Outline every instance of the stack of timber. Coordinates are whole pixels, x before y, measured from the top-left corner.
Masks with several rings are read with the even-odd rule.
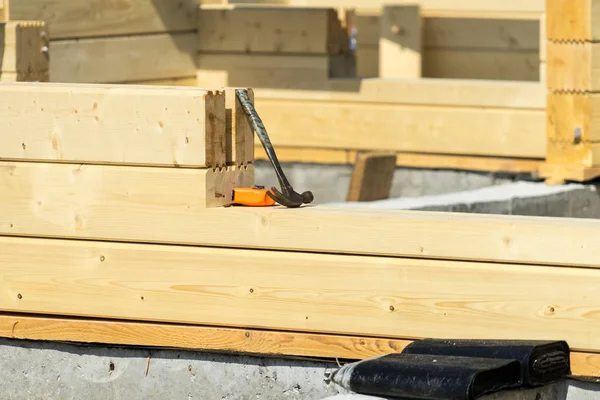
[[[541,174],[550,180],[559,183],[567,180],[586,181],[600,176],[600,121],[598,117],[600,110],[600,76],[599,72],[600,34],[600,6],[597,1],[585,0],[576,2],[565,0],[547,0],[547,86],[548,142],[546,163]]]
[[[36,20],[45,21],[51,34],[50,49],[51,53],[50,80],[54,82],[99,83],[119,83],[158,79],[174,79],[194,76],[196,68],[195,61],[197,5],[197,0],[172,1],[168,0],[148,1],[144,0],[98,1],[93,3],[69,0],[18,0],[11,3],[10,20]]]
[[[402,211],[355,210],[308,207],[297,209],[228,207],[220,194],[238,184],[251,184],[251,168],[226,167],[225,132],[226,93],[196,89],[17,83],[0,85],[0,103],[11,102],[12,111],[0,117],[3,131],[0,222],[0,336],[11,338],[170,347],[276,355],[356,359],[398,351],[410,341],[422,338],[566,339],[573,350],[573,371],[577,374],[600,376],[600,261],[596,247],[600,221]]]
[[[351,77],[355,75],[354,58],[350,50],[350,42],[345,14],[332,8],[285,7],[253,5],[209,5],[201,5],[198,15],[198,60],[197,83],[202,86],[244,86],[256,88],[277,88],[320,89],[333,77]]]
[[[542,21],[545,8],[544,0],[489,1],[467,0],[396,0],[392,1],[350,0],[286,0],[287,5],[298,7],[348,7],[354,10],[353,23],[350,28],[356,29],[356,67],[358,77],[388,77],[391,66],[403,59],[396,48],[396,57],[389,55],[390,41],[398,47],[414,53],[409,59],[419,58],[422,66],[420,72],[423,77],[444,78],[543,81],[543,58],[540,45],[544,40]],[[256,3],[274,3],[270,0],[256,1]],[[412,69],[401,71],[407,73]],[[228,3],[238,3],[233,0]]]

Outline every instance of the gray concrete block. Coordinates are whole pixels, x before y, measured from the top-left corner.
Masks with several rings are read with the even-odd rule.
[[[460,191],[476,189],[509,183],[513,182],[514,177],[493,175],[495,174],[464,171],[397,168],[390,193],[391,198],[404,197],[412,197],[445,194]],[[282,166],[286,175],[295,190],[301,193],[306,190],[312,190],[315,196],[314,204],[320,204],[345,201],[349,187],[353,169],[353,165],[330,165],[299,163],[284,163]],[[265,161],[257,161],[255,165],[256,169],[256,184],[268,187],[279,186],[275,173],[270,163]]]
[[[93,346],[81,346],[59,343],[20,341],[0,339],[0,399],[5,400],[97,400],[182,400],[293,399],[312,400],[347,392],[325,382],[324,378],[326,369],[336,365],[323,363],[184,351]]]

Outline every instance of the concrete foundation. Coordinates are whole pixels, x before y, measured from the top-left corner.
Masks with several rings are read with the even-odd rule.
[[[587,185],[573,184],[558,186],[550,186],[540,182],[518,182],[490,186],[483,188],[438,195],[416,197],[394,198],[379,201],[359,203],[329,203],[320,206],[329,207],[337,207],[361,209],[412,210],[513,215],[560,217],[579,218],[600,218],[600,193],[595,185]]]
[[[0,399],[5,400],[169,400],[299,399],[315,400],[342,393],[347,391],[326,383],[324,378],[327,368],[335,368],[336,364],[217,354],[208,354],[200,352],[76,345],[59,343],[20,341],[0,339]]]
[[[269,400],[273,399],[306,400],[382,400],[379,398],[352,394],[333,383],[327,383],[325,375],[338,365],[324,362],[254,357],[186,351],[128,348],[0,339],[0,388],[0,398],[4,400],[133,400],[137,399],[152,400]],[[542,388],[523,391],[498,393],[481,400],[588,400],[600,398],[599,384],[572,381],[558,383]]]
[[[516,180],[527,180],[527,176],[506,175],[463,171],[445,170],[433,170],[398,168],[395,174],[390,196],[391,198],[425,196],[451,193],[457,191],[470,190],[514,182]],[[347,194],[353,169],[353,165],[326,165],[299,163],[286,163],[281,166],[296,191],[301,192],[307,190],[313,191],[315,198],[314,204],[320,204],[345,201]],[[279,186],[277,179],[270,162],[258,161],[256,165],[256,183],[266,187],[274,185]]]

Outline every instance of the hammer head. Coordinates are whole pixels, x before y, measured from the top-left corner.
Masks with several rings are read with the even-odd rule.
[[[304,204],[310,204],[314,199],[312,192],[308,191],[301,194],[289,189],[285,188],[284,189],[285,194],[280,191],[276,188],[272,187],[270,192],[267,192],[268,196],[278,203],[286,207],[291,208],[297,208]]]

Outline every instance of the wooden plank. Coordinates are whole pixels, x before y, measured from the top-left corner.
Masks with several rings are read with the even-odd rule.
[[[11,6],[11,20],[39,20],[46,21],[50,27],[53,39],[78,38],[86,38],[123,35],[192,31],[196,29],[197,16],[197,0],[184,0],[177,2],[170,0],[121,0],[117,2],[106,0],[98,0],[91,5],[87,2],[68,0],[16,0]]]
[[[86,229],[87,217],[96,208],[115,209],[116,204],[123,203],[122,198],[127,198],[125,208],[143,207],[150,211],[172,210],[172,212],[193,213],[200,209],[219,207],[230,205],[232,200],[232,190],[238,186],[248,187],[253,185],[253,166],[239,168],[201,169],[154,168],[88,165],[2,162],[0,166],[2,175],[2,187],[14,189],[14,200],[20,199],[28,209],[50,224],[64,224],[78,230]],[[57,197],[68,201],[62,204],[56,202]],[[119,223],[117,218],[112,223]],[[118,216],[114,213],[111,219]]]
[[[600,39],[600,28],[597,23],[600,16],[600,4],[594,0],[581,0],[577,1],[567,0],[546,0],[547,26],[547,37],[552,41],[595,41]]]
[[[106,184],[100,185],[98,179],[84,179],[86,175],[60,175],[51,171],[68,171],[72,166],[56,165],[43,166],[19,163],[3,163],[1,168],[0,191],[3,195],[3,205],[0,209],[0,235],[16,236],[56,237],[194,245],[335,253],[469,260],[592,267],[600,266],[596,245],[600,229],[600,220],[485,215],[406,211],[352,210],[321,207],[304,207],[300,209],[231,207],[203,210],[176,204],[162,188],[154,183],[142,191],[153,195],[135,198],[119,177],[120,196],[115,196]],[[179,190],[189,197],[189,186],[199,184],[191,181]],[[32,183],[31,176],[37,169],[40,179]],[[181,174],[183,170],[169,169],[174,174]],[[186,170],[185,174],[195,174],[197,170]],[[179,182],[187,175],[176,175]],[[164,205],[154,199],[166,199]],[[84,171],[92,168],[84,165]]]
[[[600,91],[600,43],[564,43],[548,42],[547,53],[547,84],[549,89],[556,91]]]
[[[305,90],[255,89],[255,94],[258,102],[264,100],[283,100],[352,103],[362,103],[374,105],[404,105],[427,106],[470,107],[489,109],[526,110],[546,111],[546,90],[543,84],[538,83],[509,81],[502,82],[487,80],[435,79],[368,79],[337,79],[329,80],[316,90]]]
[[[18,238],[3,238],[0,262],[3,290],[0,294],[0,308],[5,312],[60,315],[251,328],[398,338],[422,338],[435,336],[445,338],[549,339],[559,337],[567,341],[575,351],[596,351],[600,349],[600,327],[595,316],[599,312],[600,292],[596,289],[600,283],[600,269],[590,269],[405,259],[399,258],[332,255],[191,247],[33,240]]]
[[[380,200],[389,198],[396,167],[396,154],[377,153],[359,153],[356,159],[352,176],[350,181],[350,185],[347,196],[347,202],[360,202]]]
[[[458,49],[435,49],[425,48],[423,55],[423,76],[433,78],[474,79],[506,80],[517,81],[529,81],[540,82],[539,55],[537,51],[496,51],[492,49],[468,49],[464,50]]]
[[[431,48],[469,48],[529,51],[539,51],[540,20],[531,20],[467,18],[429,17],[424,19],[423,46]]]
[[[317,334],[309,334],[297,332],[280,332],[260,330],[149,323],[124,322],[108,320],[88,320],[72,318],[56,318],[19,315],[0,315],[0,337],[15,339],[122,345],[185,349],[203,351],[221,351],[269,356],[288,357],[305,357],[325,359],[357,360],[370,358],[382,355],[401,352],[412,340]],[[600,355],[593,353],[571,352],[572,373],[577,376],[600,377]]]
[[[185,77],[195,74],[196,68],[195,52],[196,44],[196,35],[191,32],[181,34],[159,34],[75,40],[54,41],[51,45],[52,57],[52,62],[50,66],[50,77],[52,82],[95,83],[121,83],[131,81],[136,81]]]
[[[194,88],[143,87],[131,85],[100,85],[41,83],[2,83],[0,87],[0,128],[4,133],[0,138],[0,159],[38,161],[196,167],[216,167],[225,165],[225,97],[223,92]]]
[[[198,51],[203,52],[222,52],[300,54],[336,54],[349,51],[349,41],[335,9],[329,8],[266,7],[257,5],[217,6],[202,6],[198,14]]]
[[[476,171],[522,173],[536,173],[544,161],[540,159],[523,159],[467,156],[438,154],[406,153],[398,152],[396,165],[400,167],[435,169],[452,169]],[[352,164],[356,157],[356,151],[344,149],[329,149],[285,147],[277,146],[277,158],[282,162],[294,162],[328,164]],[[261,160],[268,160],[261,145],[255,145],[256,159]]]
[[[376,104],[287,100],[262,98],[256,90],[256,103],[262,119],[268,128],[273,142],[277,146],[311,147],[340,149],[398,151],[471,155],[481,155],[503,157],[543,158],[546,154],[545,111],[485,110],[473,108]]]
[[[321,88],[329,78],[330,68],[330,58],[326,55],[305,56],[301,55],[282,55],[260,54],[245,55],[241,54],[211,54],[199,53],[197,61],[198,68],[196,73],[198,85],[203,86],[245,87],[260,88]]]
[[[293,89],[319,89],[327,85],[329,78],[354,76],[355,69],[353,63],[355,62],[351,56],[343,55],[330,56],[326,55],[289,55],[255,54],[247,55],[235,53],[230,54],[200,53],[198,57],[197,84],[201,86],[218,86],[264,88]]]
[[[383,6],[383,15],[381,19],[379,46],[379,76],[383,78],[420,78],[422,74],[422,20],[419,6],[390,6]]]
[[[0,67],[3,74],[16,74],[15,81],[48,81],[49,61],[47,46],[47,42],[44,38],[46,27],[45,23],[41,21],[10,21],[8,22],[0,23],[0,41],[3,45],[3,50],[0,56]]]
[[[518,0],[491,0],[483,2],[479,0],[419,0],[418,2],[423,9],[439,12],[470,13],[511,13],[516,15],[527,14],[539,15],[545,11],[545,0],[530,0],[526,1]],[[288,0],[286,4],[296,6],[325,7],[351,7],[361,9],[378,9],[390,2],[387,0]],[[394,4],[414,4],[416,0],[394,0]]]
[[[225,88],[226,110],[225,147],[227,165],[245,165],[253,163],[254,159],[254,143],[253,130],[248,119],[247,119],[235,94],[235,88]],[[171,80],[143,81],[136,84],[162,86],[193,86],[198,87],[196,77]],[[254,101],[254,94],[252,88],[246,88],[252,101]]]

